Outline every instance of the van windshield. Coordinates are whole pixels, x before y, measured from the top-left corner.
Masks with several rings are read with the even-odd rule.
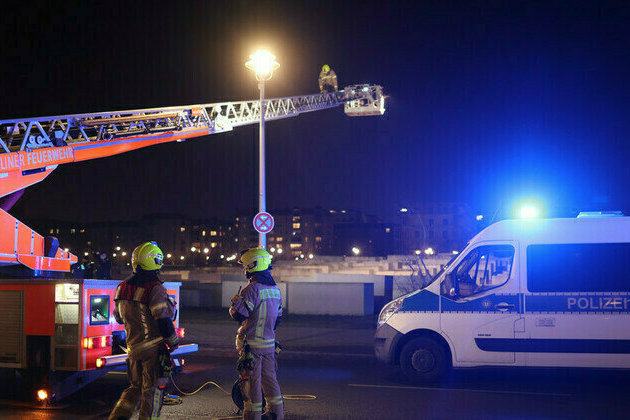
[[[433,283],[439,278],[440,278],[445,271],[459,255],[461,251],[461,250],[456,254],[454,254],[450,260],[434,275],[426,285],[425,287],[427,287]],[[461,249],[465,249],[465,247]]]

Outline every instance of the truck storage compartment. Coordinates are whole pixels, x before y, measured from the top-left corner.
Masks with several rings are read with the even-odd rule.
[[[0,290],[0,338],[0,367],[23,367],[24,343],[24,327],[23,323],[24,317],[24,292],[21,290]]]

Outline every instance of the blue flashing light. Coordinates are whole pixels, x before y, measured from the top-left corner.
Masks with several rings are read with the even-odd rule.
[[[538,208],[532,205],[525,205],[521,207],[520,212],[520,217],[523,218],[535,218],[539,216],[539,212]]]
[[[545,205],[545,201],[539,198],[540,197],[531,196],[519,200],[514,202],[511,207],[511,212],[512,218],[523,219],[544,218],[546,214]]]

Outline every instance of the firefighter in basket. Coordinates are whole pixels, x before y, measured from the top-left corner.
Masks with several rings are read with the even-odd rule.
[[[125,325],[128,356],[127,363],[127,374],[130,385],[122,394],[108,419],[127,419],[131,417],[140,400],[139,419],[151,419],[158,418],[161,410],[164,390],[172,367],[170,353],[178,347],[178,338],[172,322],[176,314],[176,303],[168,296],[167,291],[157,276],[163,264],[163,253],[155,242],[145,242],[134,249],[131,259],[133,275],[118,285],[114,296],[115,304],[114,315],[118,323]]]
[[[330,93],[338,91],[338,85],[336,73],[331,69],[329,65],[325,64],[323,66],[318,79],[319,83],[320,93]]]
[[[233,297],[229,312],[232,318],[240,323],[236,338],[236,348],[239,353],[239,361],[237,367],[244,404],[243,419],[261,419],[263,405],[262,391],[273,419],[284,419],[283,401],[276,375],[277,368],[275,330],[282,315],[282,299],[281,294],[271,274],[271,256],[266,250],[259,248],[252,248],[241,252],[240,260],[249,283],[241,292]]]

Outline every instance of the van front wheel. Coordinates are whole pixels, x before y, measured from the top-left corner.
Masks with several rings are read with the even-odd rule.
[[[447,370],[449,365],[447,359],[446,351],[441,344],[430,338],[426,337],[419,337],[411,340],[403,347],[400,357],[400,365],[403,372],[407,378],[414,382],[423,383],[429,383],[434,382],[441,378]]]

